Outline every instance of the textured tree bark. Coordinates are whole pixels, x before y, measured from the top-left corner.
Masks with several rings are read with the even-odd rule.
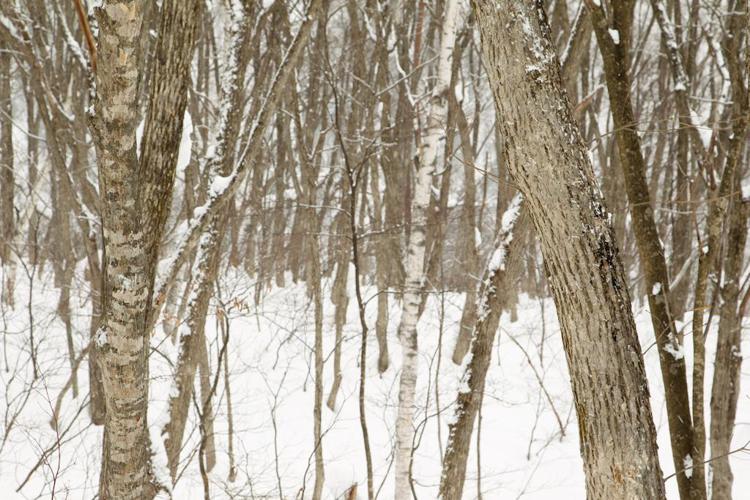
[[[446,94],[450,91],[451,58],[455,41],[458,9],[456,0],[448,0],[445,5],[436,82],[431,95],[427,118],[427,128],[419,154],[419,164],[414,195],[412,202],[412,221],[408,243],[402,314],[398,332],[402,348],[402,364],[399,382],[399,397],[396,425],[395,476],[395,500],[410,500],[412,496],[410,472],[414,432],[413,421],[418,364],[417,327],[425,274],[424,264],[426,212],[429,206],[433,174],[436,168],[438,149],[445,136],[448,99]]]
[[[135,136],[139,107],[141,33],[146,2],[138,0],[106,2],[96,10],[99,27],[99,62],[96,77],[97,91],[92,122],[99,171],[104,249],[102,320],[94,340],[98,350],[106,408],[100,497],[110,499],[142,499],[155,495],[149,464],[150,451],[147,427],[149,330],[147,321],[156,268],[156,255],[169,204],[185,105],[195,23],[200,2],[165,1],[162,9],[156,55],[151,73],[149,104],[140,165],[137,157]]]
[[[615,137],[621,166],[623,170],[635,237],[643,269],[652,322],[657,344],[665,392],[673,459],[681,498],[685,500],[690,498],[704,499],[706,495],[704,482],[697,469],[694,474],[691,469],[686,473],[685,463],[698,463],[693,458],[694,435],[683,350],[676,337],[674,320],[670,312],[669,280],[665,258],[655,222],[645,175],[646,169],[630,95],[630,80],[628,76],[627,49],[631,25],[621,22],[622,17],[612,13],[608,21],[601,7],[588,0],[586,5],[592,12],[592,22],[602,56],[612,115],[615,126]],[[617,44],[609,30],[616,30]],[[622,9],[627,7],[614,3]]]
[[[130,182],[135,176],[137,165],[134,135],[137,115],[137,36],[140,30],[141,5],[135,2],[130,5],[123,3],[109,4],[100,10],[99,21],[102,31],[100,51],[106,58],[115,61],[120,56],[121,64],[111,63],[100,65],[97,115],[102,119],[97,151],[101,193],[105,199],[102,222],[106,255],[104,259],[104,276],[103,319],[94,339],[98,348],[106,409],[104,449],[100,495],[105,498],[142,498],[147,478],[146,432],[147,378],[146,336],[139,313],[147,307],[147,278],[144,271],[144,236],[136,222],[138,218],[133,201],[136,195]],[[115,82],[118,75],[126,76],[119,85]]]
[[[499,125],[507,144],[510,171],[524,196],[541,244],[550,285],[557,306],[579,423],[581,451],[583,457],[588,499],[665,498],[641,350],[632,316],[626,282],[611,228],[580,133],[573,123],[560,78],[559,64],[552,48],[541,0],[532,2],[473,0],[472,4],[480,27],[485,65],[501,121]]]
[[[525,233],[523,227],[527,222],[526,210],[522,208],[521,196],[517,195],[506,213],[495,249],[485,271],[478,295],[479,299],[479,314],[471,336],[470,359],[465,369],[460,390],[456,402],[453,421],[449,426],[449,432],[440,485],[440,497],[446,499],[461,499],[466,472],[466,468],[474,422],[480,407],[485,384],[486,374],[490,364],[493,345],[502,312],[507,306],[509,297],[513,292],[522,267],[522,261],[524,238],[514,238],[514,233]]]
[[[143,329],[142,314],[147,305],[147,279],[144,266],[144,236],[137,222],[138,216],[134,201],[137,196],[134,180],[137,169],[135,132],[138,118],[139,37],[143,16],[143,1],[113,1],[103,5],[97,12],[100,29],[99,51],[103,59],[97,74],[97,95],[93,128],[96,140],[100,190],[103,201],[102,223],[104,238],[104,280],[102,321],[94,340],[98,348],[106,409],[100,496],[109,499],[143,499],[148,476],[146,413],[148,397],[146,335]]]
[[[4,303],[13,305],[14,281],[13,257],[11,247],[15,233],[15,218],[14,195],[15,189],[14,166],[14,153],[12,135],[11,69],[11,56],[9,52],[1,52],[0,57],[0,108],[3,114],[3,118],[0,122],[0,218],[0,233],[2,240],[0,251],[0,263],[2,267],[3,281],[0,285],[0,294]]]
[[[720,292],[722,301],[712,384],[710,437],[711,451],[712,500],[731,500],[733,478],[728,455],[730,451],[737,410],[737,405],[740,389],[740,370],[742,362],[741,343],[741,318],[739,308],[739,286],[747,234],[747,225],[750,208],[747,202],[735,199],[730,211],[730,225],[727,243],[729,251],[724,264],[725,282]]]

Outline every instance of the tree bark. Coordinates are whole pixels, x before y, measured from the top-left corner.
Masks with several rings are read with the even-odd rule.
[[[630,29],[629,23],[621,20],[625,16],[611,15],[611,19],[607,19],[601,6],[587,0],[587,6],[592,12],[592,22],[602,56],[620,163],[623,170],[632,220],[632,225],[643,269],[652,323],[658,349],[665,394],[673,458],[681,499],[705,499],[705,484],[699,474],[693,474],[691,469],[686,473],[685,463],[698,463],[693,457],[694,434],[688,391],[684,354],[676,336],[676,330],[671,312],[668,272],[663,250],[654,218],[646,176],[646,168],[631,101],[627,51]],[[617,44],[612,34],[613,30],[617,32]],[[622,10],[627,8],[617,3]]]
[[[151,73],[149,104],[140,165],[136,150],[136,130],[139,114],[139,86],[142,75],[140,57],[142,28],[146,4],[141,0],[107,1],[95,11],[99,24],[98,53],[100,57],[96,77],[97,92],[92,127],[97,154],[102,210],[104,256],[102,320],[94,340],[98,349],[106,409],[100,497],[110,499],[142,499],[155,495],[149,463],[149,439],[147,427],[149,330],[147,321],[156,268],[156,255],[169,204],[185,106],[195,23],[200,2],[183,2],[168,0],[163,4],[156,53]]]
[[[396,425],[395,474],[395,500],[410,500],[412,496],[410,473],[414,434],[413,419],[418,365],[417,328],[425,274],[424,270],[426,212],[429,206],[433,174],[436,168],[438,148],[445,135],[448,98],[446,94],[450,91],[451,58],[455,41],[458,12],[457,0],[447,0],[443,14],[442,34],[437,71],[437,81],[432,91],[427,119],[427,128],[420,151],[415,191],[412,202],[412,221],[408,244],[402,316],[398,331],[402,349],[402,364],[399,382],[399,398]]]
[[[498,236],[498,240],[483,277],[478,294],[479,299],[479,313],[470,340],[470,360],[465,368],[455,407],[454,420],[449,426],[449,432],[440,485],[440,497],[446,499],[461,499],[474,422],[480,407],[485,384],[486,374],[490,364],[493,346],[501,315],[507,306],[509,297],[514,289],[522,267],[522,254],[524,239],[514,238],[514,234],[525,233],[521,226],[526,224],[527,215],[522,206],[522,197],[517,194],[503,218],[504,223]]]
[[[507,143],[510,170],[525,199],[541,245],[550,284],[558,311],[579,424],[588,499],[665,498],[642,355],[630,307],[630,298],[609,219],[594,179],[588,152],[572,119],[561,83],[559,64],[552,48],[542,2],[472,0],[480,28],[485,65],[499,115],[504,118],[499,125]]]

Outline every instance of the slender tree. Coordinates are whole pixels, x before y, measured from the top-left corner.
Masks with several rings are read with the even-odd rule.
[[[431,92],[425,135],[419,153],[419,161],[414,196],[412,202],[412,222],[408,242],[402,316],[398,334],[402,347],[402,363],[399,384],[399,398],[396,425],[395,474],[395,499],[400,500],[410,499],[412,495],[410,474],[414,434],[413,422],[418,364],[417,327],[425,275],[424,257],[425,253],[425,223],[430,200],[433,173],[436,169],[439,143],[444,139],[448,102],[446,94],[450,91],[451,58],[455,41],[458,9],[457,0],[448,0],[444,8],[439,56],[436,73],[436,82]]]

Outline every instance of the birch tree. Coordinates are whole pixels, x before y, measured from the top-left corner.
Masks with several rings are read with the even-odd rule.
[[[401,322],[398,330],[399,340],[402,346],[402,364],[399,382],[399,396],[396,426],[395,475],[395,499],[405,500],[411,498],[410,473],[414,434],[413,422],[418,363],[417,329],[425,272],[424,264],[426,211],[429,206],[433,174],[436,169],[439,146],[444,139],[448,102],[446,93],[450,91],[451,57],[455,41],[458,10],[458,0],[447,0],[445,5],[435,83],[431,93],[424,137],[419,152],[419,162],[412,206],[412,224],[408,241],[404,290]]]

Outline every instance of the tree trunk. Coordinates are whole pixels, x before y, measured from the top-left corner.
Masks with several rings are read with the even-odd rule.
[[[552,47],[541,0],[528,2],[472,0],[480,29],[485,65],[499,114],[503,119],[499,126],[507,144],[510,171],[524,196],[541,244],[550,285],[557,307],[579,423],[581,448],[586,476],[587,498],[595,499],[665,498],[642,355],[630,307],[630,298],[610,223],[594,178],[588,152],[572,119],[560,78],[560,68]]]
[[[96,77],[97,94],[92,126],[98,161],[104,247],[102,321],[94,340],[98,350],[106,409],[100,496],[107,499],[139,499],[152,497],[149,439],[147,425],[148,381],[149,309],[156,269],[156,256],[168,209],[182,127],[196,19],[200,2],[165,1],[163,5],[156,51],[151,74],[149,104],[140,163],[136,152],[136,131],[139,115],[139,85],[141,78],[141,37],[145,6],[142,0],[112,0],[95,9],[99,24],[99,61]]]
[[[619,21],[621,17],[613,13],[609,21],[605,16],[601,7],[587,0],[587,7],[592,9],[592,21],[603,61],[620,163],[623,170],[635,237],[643,269],[652,323],[657,344],[665,393],[673,459],[680,495],[683,500],[705,498],[705,486],[699,474],[693,474],[691,469],[686,473],[685,463],[698,463],[693,458],[694,433],[688,391],[684,354],[676,336],[676,330],[670,308],[669,280],[665,258],[654,218],[646,177],[646,168],[631,101],[627,51],[630,29],[629,23]],[[616,44],[612,34],[615,29],[618,34]]]
[[[440,486],[440,497],[446,499],[461,499],[474,422],[480,407],[485,384],[486,375],[491,360],[492,348],[502,312],[508,306],[508,299],[515,289],[522,265],[524,238],[514,238],[514,234],[522,233],[527,217],[526,210],[522,208],[522,197],[518,194],[503,217],[504,224],[498,236],[498,241],[483,277],[478,295],[480,303],[479,309],[480,313],[474,326],[470,344],[471,356],[465,369],[454,412],[455,420],[449,426],[449,433]]]
[[[734,14],[728,18],[725,37],[722,42],[722,51],[728,67],[734,102],[731,115],[732,133],[729,140],[727,157],[717,200],[711,207],[708,224],[712,222],[711,218],[720,208],[723,203],[728,203],[727,215],[716,214],[727,221],[728,233],[726,242],[727,256],[723,261],[725,281],[720,290],[722,300],[711,399],[711,422],[710,431],[712,482],[712,498],[716,500],[731,500],[733,476],[727,455],[730,451],[740,387],[740,370],[742,362],[741,343],[742,313],[739,300],[741,278],[747,234],[747,225],[750,208],[747,200],[742,200],[742,180],[747,171],[741,163],[748,145],[746,141],[750,118],[750,93],[742,77],[750,68],[750,60],[746,47],[744,69],[740,57],[741,31],[747,29],[748,2],[745,0],[734,4]],[[713,251],[709,239],[709,253]]]
[[[443,14],[443,24],[437,72],[437,81],[431,95],[427,120],[427,129],[419,154],[419,165],[414,195],[412,201],[412,224],[409,232],[402,316],[398,331],[402,349],[402,364],[399,385],[399,397],[396,427],[395,476],[395,500],[408,500],[412,498],[410,475],[414,433],[413,420],[418,365],[417,326],[424,282],[425,224],[439,144],[444,140],[448,102],[446,93],[450,92],[451,58],[455,41],[457,19],[458,15],[457,0],[447,0]]]
[[[722,300],[712,386],[710,440],[711,448],[712,496],[713,500],[731,500],[733,476],[730,466],[729,457],[740,389],[740,370],[742,362],[741,343],[741,318],[739,309],[740,279],[747,235],[747,225],[750,206],[745,202],[735,199],[730,214],[730,225],[727,248],[729,252],[724,263],[725,282],[720,292]]]
[[[0,109],[4,115],[0,123],[0,218],[0,236],[2,240],[0,248],[0,263],[2,267],[0,290],[3,302],[12,306],[14,289],[13,264],[14,258],[11,247],[15,232],[15,216],[14,195],[15,189],[14,166],[14,154],[12,132],[11,69],[11,56],[9,52],[1,52],[0,57]]]

